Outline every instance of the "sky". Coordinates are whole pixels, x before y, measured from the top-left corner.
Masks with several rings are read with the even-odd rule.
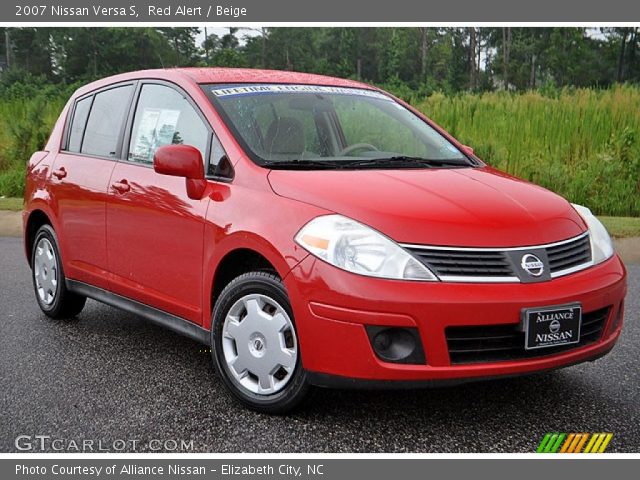
[[[259,31],[248,29],[243,28],[236,32],[237,37],[240,41],[240,45],[244,44],[244,38],[248,36],[255,36],[259,35]],[[210,35],[213,33],[220,37],[229,33],[229,27],[207,27],[207,34]],[[197,46],[201,45],[205,38],[204,27],[200,27],[200,33],[196,37]]]

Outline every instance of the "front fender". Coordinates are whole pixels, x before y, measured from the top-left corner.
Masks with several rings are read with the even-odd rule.
[[[234,250],[247,249],[258,253],[269,261],[281,278],[285,278],[290,271],[309,254],[295,242],[294,238],[301,227],[314,217],[328,213],[324,209],[279,196],[272,191],[263,179],[262,188],[235,183],[229,191],[218,199],[213,199],[208,208],[204,236],[203,261],[203,326],[208,327],[210,323],[210,313],[212,309],[212,294],[216,271],[223,258]]]

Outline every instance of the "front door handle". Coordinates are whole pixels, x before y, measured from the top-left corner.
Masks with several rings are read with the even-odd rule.
[[[116,182],[111,185],[113,189],[122,194],[127,192],[130,191],[130,186],[127,180],[123,179],[122,181]]]
[[[62,168],[53,171],[52,174],[53,175],[59,180],[60,180],[66,177],[67,175],[67,173],[64,167],[60,167]]]

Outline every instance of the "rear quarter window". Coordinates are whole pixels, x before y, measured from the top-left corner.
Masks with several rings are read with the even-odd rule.
[[[93,96],[77,101],[75,108],[72,121],[70,127],[69,142],[68,140],[67,150],[71,152],[79,152],[81,147],[82,139]]]

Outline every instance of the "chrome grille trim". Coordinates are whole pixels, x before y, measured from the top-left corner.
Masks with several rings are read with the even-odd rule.
[[[464,254],[478,252],[480,257],[484,254],[496,253],[501,254],[506,258],[505,252],[534,250],[543,249],[553,257],[546,266],[550,271],[550,277],[553,279],[581,271],[594,265],[590,238],[588,230],[577,236],[564,240],[547,244],[513,247],[455,247],[420,245],[405,243],[399,244],[419,261],[431,269],[441,281],[447,282],[470,283],[522,283],[515,272],[500,272],[494,275],[478,273],[458,274],[451,272],[438,274],[438,270],[452,270],[457,266],[459,270],[468,272],[477,265],[481,258],[470,260],[471,264],[463,265]],[[422,255],[427,256],[429,252],[433,252],[435,260],[439,267],[432,266]],[[566,264],[571,266],[553,272],[552,266],[554,262],[558,265]],[[452,258],[440,261],[441,252],[451,252]],[[580,262],[584,257],[584,262],[573,265],[571,260],[572,256]],[[489,272],[494,268],[496,264],[490,264],[486,267]],[[566,244],[567,248],[557,248]],[[491,262],[495,262],[495,258],[491,258]],[[446,266],[452,264],[452,269]]]
[[[555,272],[551,272],[551,278],[555,278],[563,276],[583,270],[590,267],[594,265],[593,259],[589,261],[570,268]]]
[[[462,251],[483,251],[488,252],[492,251],[496,252],[511,251],[536,249],[547,248],[561,245],[582,239],[584,237],[589,235],[589,231],[587,231],[575,237],[557,242],[539,245],[535,245],[514,247],[460,247],[434,246],[404,243],[400,243],[401,247],[429,250]]]
[[[520,283],[519,277],[493,277],[487,276],[483,277],[479,276],[460,276],[446,275],[444,276],[438,276],[439,279],[444,282],[473,283]]]

